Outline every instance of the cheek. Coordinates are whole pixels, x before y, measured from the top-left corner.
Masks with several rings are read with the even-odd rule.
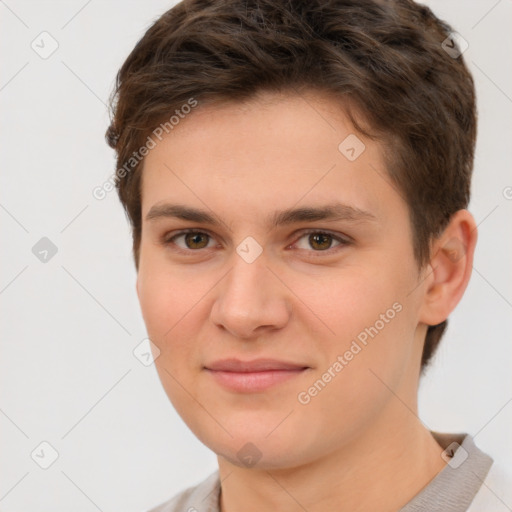
[[[319,355],[318,374],[324,373],[338,360],[338,356],[342,357],[343,373],[351,376],[346,382],[366,382],[372,368],[378,376],[382,370],[384,376],[391,378],[400,371],[409,356],[414,333],[414,310],[406,291],[412,286],[407,281],[407,272],[396,269],[391,265],[387,268],[382,264],[354,267],[338,272],[336,276],[317,281],[317,286],[300,286],[300,279],[294,289],[299,297],[306,297],[305,301],[314,315],[308,315],[310,319],[305,321],[315,326],[315,346]]]
[[[305,421],[315,425],[314,431],[325,437],[324,441],[328,444],[357,434],[358,430],[372,421],[393,397],[389,390],[397,387],[405,368],[410,362],[410,343],[406,341],[406,333],[409,329],[406,309],[402,304],[392,303],[388,309],[386,301],[376,303],[361,302],[360,309],[351,310],[349,315],[342,315],[335,327],[338,336],[319,340],[317,346],[323,353],[325,363],[320,365],[300,390],[301,395],[296,397],[300,410]],[[327,423],[332,424],[332,428],[324,429]],[[379,317],[383,314],[388,323]]]
[[[180,415],[188,421],[200,412],[192,409],[189,392],[194,389],[195,365],[198,359],[195,353],[194,339],[200,326],[195,315],[201,314],[201,304],[198,300],[204,293],[199,293],[194,287],[188,286],[180,278],[167,272],[158,272],[157,267],[151,266],[151,273],[145,272],[147,267],[141,266],[139,273],[139,301],[148,336],[159,349],[159,355],[155,362],[155,366],[164,389],[169,399]]]
[[[144,318],[149,320],[150,325],[155,327],[173,324],[190,309],[195,289],[198,283],[190,281],[176,265],[169,264],[161,250],[152,248],[147,242],[149,247],[142,246],[141,256],[138,275],[138,283],[139,299]]]
[[[180,342],[184,326],[191,327],[187,321],[189,316],[193,315],[195,307],[197,307],[198,293],[197,289],[188,282],[168,270],[159,269],[158,264],[147,263],[140,266],[138,278],[138,291],[139,301],[143,317],[149,337],[160,349],[162,355],[166,355],[171,351],[181,351],[187,345]]]
[[[139,271],[138,281],[139,283],[139,302],[148,333],[153,342],[157,343],[159,347],[162,343],[162,338],[166,331],[166,325],[172,320],[175,310],[172,306],[176,298],[173,294],[169,293],[166,283],[159,279],[156,279],[154,274],[149,276],[143,269]]]
[[[393,320],[396,315],[397,306],[393,307],[396,302],[403,304],[403,293],[401,289],[405,288],[400,279],[391,278],[386,270],[382,268],[382,274],[373,271],[372,267],[354,266],[310,279],[306,279],[296,276],[294,280],[294,292],[308,307],[311,313],[310,323],[318,324],[318,328],[324,338],[331,339],[336,345],[336,340],[346,340],[353,337],[378,322],[378,328],[381,324],[380,315],[385,314],[385,320]],[[305,309],[298,302],[299,310]]]

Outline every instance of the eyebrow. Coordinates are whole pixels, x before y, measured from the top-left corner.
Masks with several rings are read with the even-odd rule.
[[[333,203],[321,207],[313,206],[309,206],[276,211],[267,218],[267,223],[270,228],[275,228],[280,226],[309,221],[339,221],[341,220],[353,222],[373,222],[377,221],[377,217],[370,212],[351,206],[339,203]],[[163,218],[177,218],[182,220],[208,224],[215,226],[226,225],[216,215],[205,210],[194,208],[179,204],[161,203],[153,206],[145,217],[146,221],[152,221]]]

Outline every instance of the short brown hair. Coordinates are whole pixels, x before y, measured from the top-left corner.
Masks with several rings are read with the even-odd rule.
[[[116,187],[132,227],[134,260],[138,271],[142,223],[141,214],[141,176],[144,160],[133,161],[127,171],[126,164],[156,127],[193,98],[200,103],[249,100],[262,91],[318,90],[339,99],[341,105],[353,105],[371,129],[363,128],[349,112],[354,125],[361,133],[384,142],[389,177],[409,206],[415,257],[420,267],[429,261],[432,240],[441,233],[454,213],[468,206],[476,133],[476,113],[474,83],[462,57],[445,51],[446,46],[458,48],[451,36],[451,27],[439,19],[425,6],[405,0],[184,0],[163,14],[144,34],[119,70],[111,100],[111,123],[106,134],[108,144],[117,151],[117,162]],[[421,362],[423,371],[434,353],[447,326],[445,322],[428,328]]]

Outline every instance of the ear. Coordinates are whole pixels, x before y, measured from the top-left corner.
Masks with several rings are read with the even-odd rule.
[[[138,272],[136,276],[135,286],[136,288],[136,292],[140,303],[139,283],[139,275]]]
[[[420,313],[420,321],[428,325],[436,325],[444,321],[454,309],[464,294],[471,275],[473,258],[477,240],[477,227],[474,219],[470,212],[464,209],[456,212],[443,232],[434,242],[431,249],[431,258],[426,277],[423,301]]]

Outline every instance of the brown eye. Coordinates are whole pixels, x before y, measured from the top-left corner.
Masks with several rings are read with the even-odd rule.
[[[185,234],[185,243],[188,248],[193,249],[201,249],[207,246],[208,242],[208,235],[204,233],[195,232],[193,233],[189,233]]]
[[[324,233],[313,233],[315,234],[310,234],[308,239],[311,247],[321,250],[325,250],[330,248],[333,238],[331,235]]]
[[[303,233],[297,241],[291,246],[308,252],[314,257],[317,257],[323,256],[322,252],[329,254],[339,251],[352,244],[351,239],[341,235],[336,235],[326,231],[310,230]]]
[[[186,231],[182,231],[172,236],[165,236],[162,243],[167,246],[175,246],[177,250],[182,252],[186,251],[191,252],[207,248],[208,245],[211,240],[211,236],[207,233],[194,230],[190,230]]]

